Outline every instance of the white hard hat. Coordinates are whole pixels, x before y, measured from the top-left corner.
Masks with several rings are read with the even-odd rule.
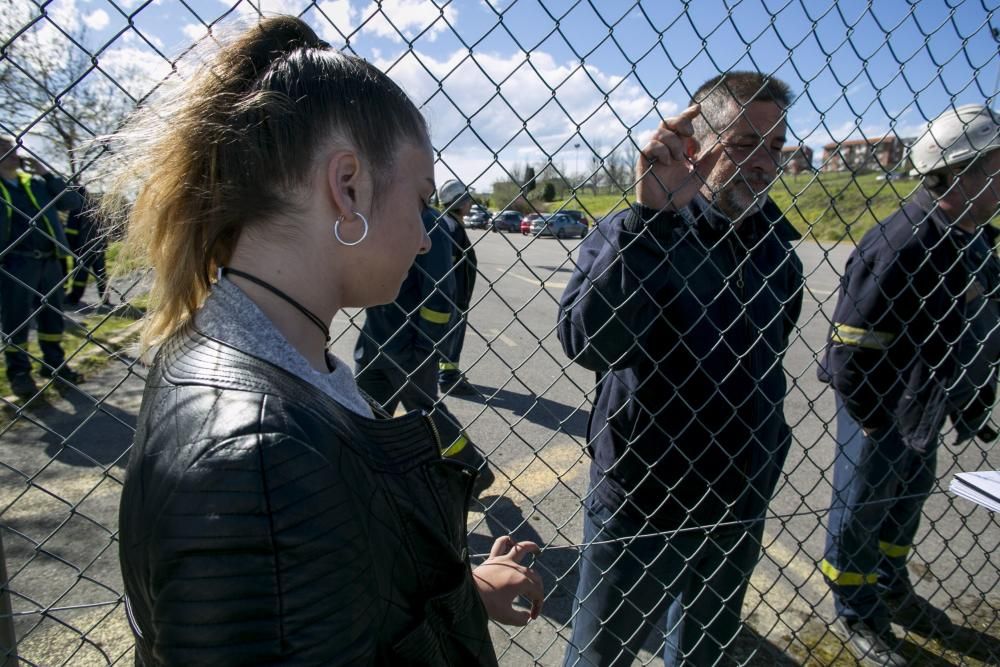
[[[438,199],[442,206],[449,206],[459,201],[468,195],[467,186],[458,180],[453,179],[445,182],[438,190]]]
[[[926,130],[910,148],[910,157],[914,168],[910,172],[911,176],[925,175],[942,168],[968,161],[983,153],[1000,146],[1000,115],[983,105],[970,104],[947,110],[929,123]]]

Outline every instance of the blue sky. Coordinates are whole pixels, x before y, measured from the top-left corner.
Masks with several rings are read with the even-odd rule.
[[[895,132],[904,137],[918,135],[924,122],[949,106],[996,97],[1000,58],[991,27],[1000,28],[1000,0],[845,1],[817,0],[721,0],[628,2],[552,0],[458,0],[442,7],[429,0],[388,0],[377,6],[369,0],[333,0],[311,3],[301,0],[188,0],[189,9],[175,0],[118,0],[117,7],[107,0],[55,0],[48,10],[60,20],[85,21],[93,46],[105,46],[101,62],[110,72],[126,63],[142,67],[150,81],[170,70],[144,39],[171,58],[204,34],[204,26],[225,17],[222,26],[259,11],[302,14],[327,40],[373,61],[388,71],[425,110],[439,154],[438,179],[456,175],[483,192],[507,168],[528,163],[539,166],[548,158],[570,173],[584,169],[593,154],[605,155],[623,142],[642,141],[661,118],[685,106],[690,92],[705,80],[730,68],[759,69],[786,79],[798,97],[789,114],[790,141],[809,144],[819,156],[825,143]]]

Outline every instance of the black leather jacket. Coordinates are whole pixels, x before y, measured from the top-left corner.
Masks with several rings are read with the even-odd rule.
[[[496,665],[485,611],[472,579],[466,548],[466,507],[474,472],[463,464],[443,458],[430,420],[416,412],[397,419],[366,419],[346,409],[305,382],[276,367],[189,328],[165,343],[149,373],[120,507],[120,556],[130,622],[136,635],[136,665]]]

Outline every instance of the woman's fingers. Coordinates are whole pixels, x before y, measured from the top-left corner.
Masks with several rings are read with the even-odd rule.
[[[536,543],[529,541],[521,541],[513,544],[510,549],[507,555],[516,563],[520,563],[527,554],[537,553],[540,551],[539,547]]]
[[[493,558],[502,556],[508,552],[511,548],[512,540],[509,535],[497,538],[492,545],[490,553],[490,557]]]

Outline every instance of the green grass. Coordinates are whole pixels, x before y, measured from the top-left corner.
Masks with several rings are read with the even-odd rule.
[[[73,326],[67,321],[62,343],[69,365],[75,370],[84,374],[98,370],[107,364],[110,353],[123,349],[134,340],[138,338],[138,328],[131,334],[121,339],[123,332],[136,323],[136,319],[140,312],[133,307],[122,316],[103,314],[94,314],[77,321],[78,326]],[[46,381],[38,375],[41,365],[41,352],[33,332],[29,337],[27,351],[32,360],[33,372],[37,385],[42,386]],[[0,396],[10,396],[11,392],[6,373],[6,367],[0,367]],[[55,391],[54,386],[50,386],[45,393]]]
[[[633,200],[633,196],[630,191],[624,198],[622,194],[601,194],[597,195],[585,194],[581,190],[576,196],[544,204],[539,204],[541,210],[554,211],[561,209],[576,210],[582,210],[592,219],[599,220],[610,213],[625,209]]]
[[[786,214],[789,220],[805,237],[825,241],[838,241],[857,242],[865,232],[877,222],[899,208],[901,201],[910,195],[920,184],[915,178],[890,181],[879,181],[876,174],[823,173],[815,174],[786,175],[772,188],[771,197]],[[596,220],[625,207],[627,203],[621,194],[594,195],[580,191],[574,197],[544,205],[549,212],[561,208],[584,210]],[[633,197],[630,191],[626,196],[630,203]]]
[[[805,236],[824,241],[845,241],[855,244],[867,230],[900,207],[901,203],[919,187],[919,179],[879,181],[876,174],[864,174],[853,176],[848,173],[829,173],[825,174],[803,174],[783,177],[772,189],[771,197],[784,212],[791,223]]]

